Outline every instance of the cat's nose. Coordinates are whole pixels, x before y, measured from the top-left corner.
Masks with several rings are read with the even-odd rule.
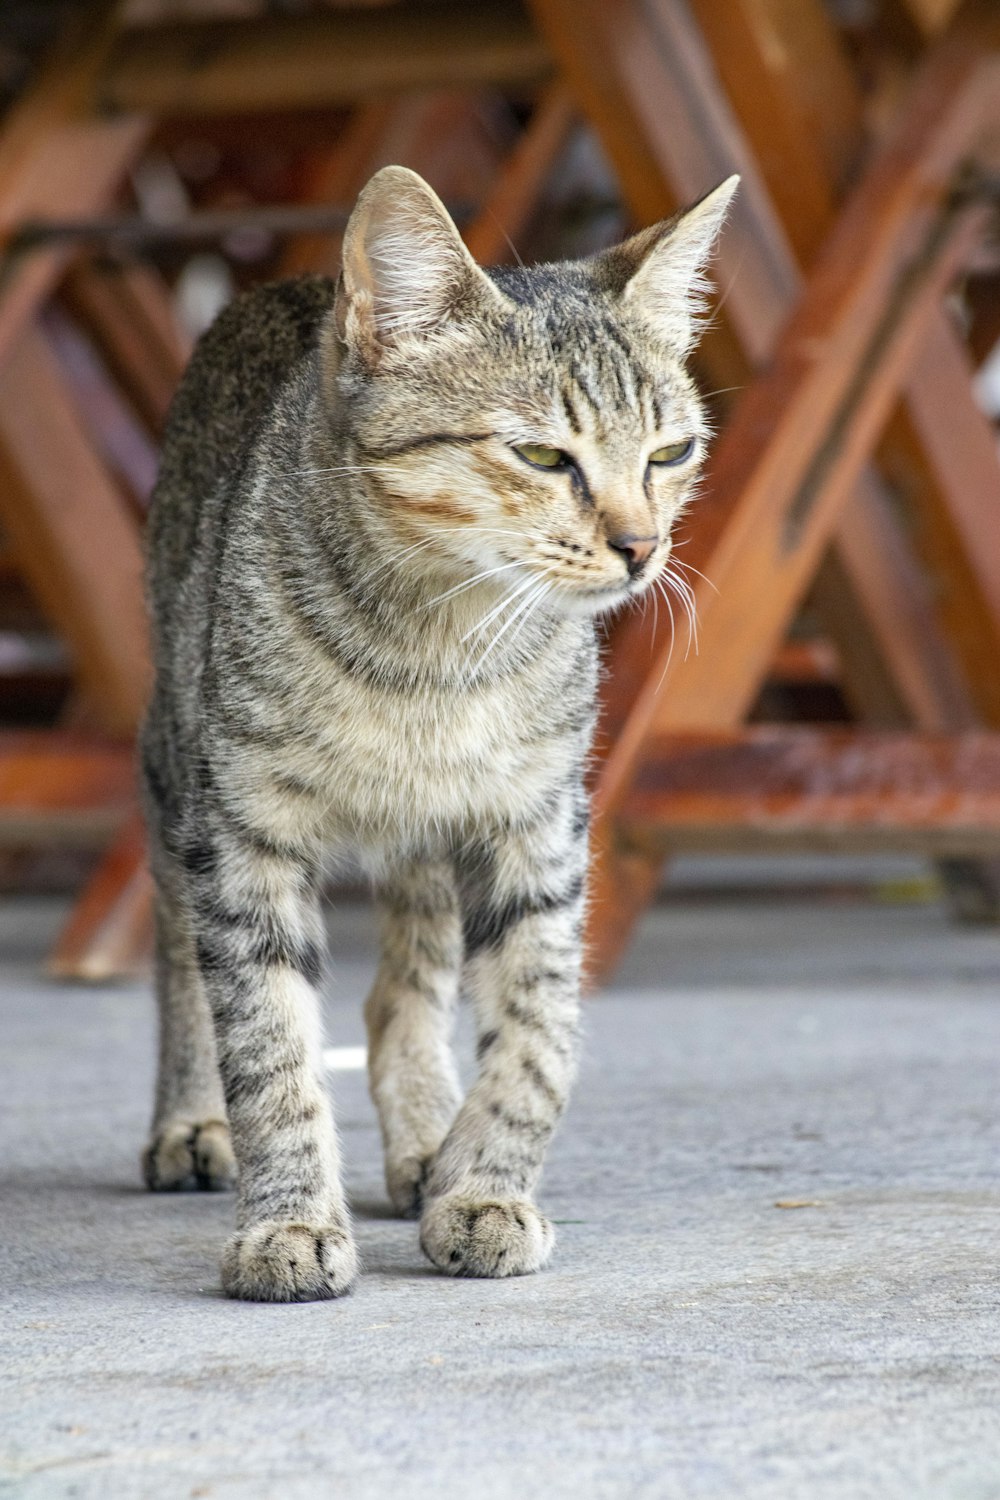
[[[625,558],[629,576],[634,578],[640,575],[660,541],[659,536],[641,537],[630,535],[608,537],[608,546]]]

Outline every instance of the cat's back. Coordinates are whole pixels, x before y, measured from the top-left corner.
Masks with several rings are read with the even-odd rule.
[[[237,482],[254,439],[295,369],[314,352],[322,325],[334,301],[335,285],[327,276],[304,276],[259,287],[234,299],[199,340],[171,406],[149,518],[148,537],[149,573],[154,605],[171,594],[190,566],[201,519],[207,507],[217,508]]]

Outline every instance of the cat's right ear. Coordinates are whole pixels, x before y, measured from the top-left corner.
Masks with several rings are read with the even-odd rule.
[[[346,229],[343,248],[343,271],[337,294],[335,317],[339,337],[369,364],[375,364],[385,350],[419,340],[482,313],[485,303],[502,304],[506,300],[471,257],[445,207],[435,193],[416,173],[396,165],[379,170],[361,193]]]

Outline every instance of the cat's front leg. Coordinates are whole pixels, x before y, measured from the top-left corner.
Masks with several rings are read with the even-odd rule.
[[[450,861],[415,859],[400,864],[380,885],[378,894],[381,934],[381,960],[375,983],[365,1006],[370,1090],[378,1111],[384,1144],[386,1185],[394,1207],[406,1217],[420,1213],[427,1171],[457,1112],[461,1096],[459,1082],[451,1052],[450,1039],[461,964],[462,940],[454,873]]]
[[[199,967],[213,1014],[219,1062],[238,1169],[237,1232],[225,1248],[222,1264],[223,1289],[232,1297],[262,1301],[302,1301],[336,1297],[350,1288],[358,1264],[341,1184],[338,1151],[323,1073],[317,988],[323,963],[324,937],[317,899],[317,871],[313,861],[220,811],[207,820],[201,843],[200,870],[192,875],[191,902]]]
[[[476,1005],[480,1072],[434,1162],[421,1227],[421,1245],[434,1264],[451,1275],[495,1277],[523,1274],[542,1268],[551,1251],[555,1232],[532,1201],[548,1142],[565,1106],[575,1066],[586,855],[586,806],[581,787],[574,782],[536,819],[463,851],[457,862],[463,909],[469,986]]]

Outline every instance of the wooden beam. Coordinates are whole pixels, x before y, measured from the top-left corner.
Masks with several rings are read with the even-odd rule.
[[[133,30],[120,36],[102,72],[95,95],[105,109],[125,112],[144,110],[171,117],[330,107],[408,90],[442,88],[535,88],[551,74],[550,55],[519,7],[510,0],[495,0],[488,6],[427,5],[360,11],[324,11],[303,15],[258,17],[253,20],[180,23]]]
[[[602,775],[602,800],[614,801],[649,727],[730,726],[744,713],[848,493],[885,419],[935,306],[983,221],[963,223],[942,207],[952,174],[979,134],[1000,78],[1000,63],[964,37],[956,47],[941,49],[923,75],[900,128],[850,201],[767,372],[745,393],[714,452],[706,490],[684,557],[712,579],[718,595],[697,579],[705,666],[658,648],[662,685],[649,666],[649,624],[633,613],[625,622],[630,637],[622,665],[634,664],[638,697],[624,690],[620,705],[630,705],[627,725],[613,721],[607,728],[617,741]]]
[[[7,845],[46,842],[96,844],[120,827],[134,805],[136,796],[134,751],[130,743],[60,731],[43,730],[7,731],[0,732],[0,843]]]
[[[35,82],[24,91],[0,123],[0,361],[56,282],[71,253],[64,247],[28,252],[11,250],[9,240],[27,223],[37,219],[83,217],[105,210],[149,135],[150,122],[140,114],[101,119],[89,112],[97,74],[118,27],[121,0],[96,0],[73,17]]]
[[[832,227],[842,184],[863,153],[864,104],[830,17],[818,0],[691,0],[712,49],[713,59],[790,233],[801,265],[807,269]],[[963,684],[955,644],[980,637],[989,651],[997,632],[976,605],[982,594],[965,586],[976,553],[964,564],[958,545],[941,553],[933,570],[953,602],[950,618],[937,611],[928,581],[913,564],[910,539],[876,472],[864,474],[835,534],[836,564],[828,571],[855,600],[837,599],[827,587],[814,592],[828,628],[851,625],[842,636],[849,693],[871,707],[873,677],[882,677],[880,696],[890,683],[867,644],[880,654],[894,685],[890,691],[913,723],[927,729],[973,723],[975,699],[1000,693],[995,672],[984,686]],[[918,420],[898,421],[890,458],[880,443],[876,461],[924,478],[919,497],[935,530],[951,528],[947,515],[955,503],[968,509],[986,504],[991,484],[969,494],[970,467],[983,480],[982,442],[972,445],[979,462],[967,458],[964,428],[982,426],[971,387],[971,371],[962,368],[944,312],[936,312],[928,332],[929,346],[946,345],[941,360],[919,358],[905,386],[916,416],[929,402],[934,436]],[[965,667],[978,668],[974,655],[964,653]],[[932,440],[937,462],[923,453]],[[858,643],[859,626],[868,642]]]
[[[78,900],[47,964],[48,972],[60,978],[97,982],[147,970],[153,947],[153,887],[146,860],[145,837],[141,819],[136,812],[129,818]]]
[[[167,288],[154,270],[138,263],[101,263],[86,259],[72,267],[61,288],[61,297],[72,315],[100,351],[121,392],[154,436],[161,434],[169,404],[192,348],[173,317]]]
[[[22,572],[49,619],[73,654],[81,684],[111,733],[133,732],[147,697],[149,669],[140,544],[137,528],[83,429],[47,343],[38,328],[27,329],[0,367],[0,518]]]
[[[744,850],[806,848],[900,848],[927,854],[980,854],[1000,851],[1000,735],[985,732],[938,736],[851,730],[768,727],[707,735],[683,735],[654,740],[619,811],[617,835],[626,847],[652,846],[660,851],[717,845]]]
[[[497,174],[502,152],[482,99],[463,91],[422,91],[362,105],[352,115],[341,135],[321,151],[314,153],[303,179],[302,193],[309,204],[340,202],[351,206],[369,177],[381,167],[394,163],[410,166],[430,181],[444,198],[479,203]],[[290,242],[282,261],[282,272],[320,271],[335,277],[339,273],[342,233],[300,235]]]
[[[810,589],[809,597],[828,628],[834,628],[845,664],[845,686],[849,700],[870,727],[903,727],[906,723],[932,732],[975,727],[975,716],[969,692],[948,638],[940,628],[934,576],[919,562],[883,487],[874,484],[859,486],[848,499],[836,529],[836,543]]]
[[[466,244],[477,262],[488,265],[507,262],[517,257],[516,240],[528,229],[547,181],[568,141],[575,119],[575,112],[568,92],[562,83],[554,83],[542,94],[520,139],[503,165],[480,211],[464,232]]]
[[[719,246],[716,280],[728,292],[724,313],[752,364],[767,357],[799,284],[792,248],[731,106],[717,85],[712,60],[686,6],[661,3],[651,7],[638,0],[530,0],[531,11],[546,37],[579,106],[601,136],[632,213],[639,223],[649,224],[697,198],[735,171],[741,173],[741,188],[732,206],[730,231]]]
[[[994,427],[977,405],[972,391],[974,367],[956,329],[942,312],[930,321],[906,386],[906,409],[891,423],[880,451],[886,473],[913,520],[912,533],[927,566],[939,579],[937,606],[940,618],[961,660],[978,715],[985,724],[1000,728],[1000,459]]]

